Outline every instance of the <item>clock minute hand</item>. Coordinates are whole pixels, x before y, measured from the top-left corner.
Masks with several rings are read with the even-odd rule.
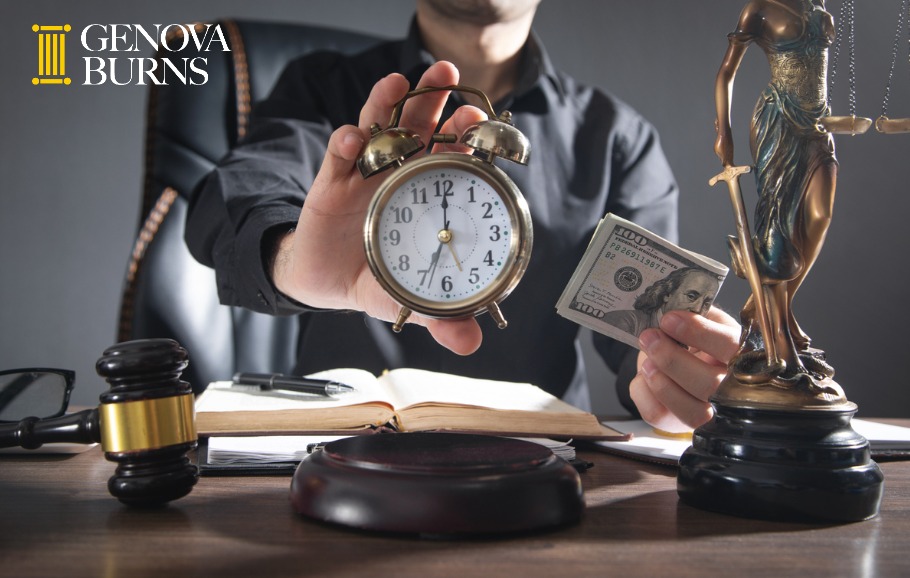
[[[439,232],[438,237],[440,241],[448,246],[459,271],[464,271],[458,258],[453,245],[451,243],[453,236],[450,229],[450,223],[447,217],[447,210],[449,205],[447,201],[447,194],[443,193],[443,197],[441,205],[443,209],[443,217],[444,225],[443,230]]]
[[[427,280],[427,288],[431,287],[433,277],[435,273],[444,243],[440,242],[438,247],[432,257],[430,266],[429,277]]]

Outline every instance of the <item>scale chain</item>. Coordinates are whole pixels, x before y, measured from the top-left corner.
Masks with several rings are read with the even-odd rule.
[[[836,30],[832,56],[829,89],[827,98],[829,110],[831,108],[834,89],[836,83],[840,51],[846,32],[848,49],[848,106],[850,115],[855,117],[857,105],[856,94],[856,66],[855,5],[854,0],[844,0],[840,7],[836,25]]]
[[[898,55],[900,50],[900,46],[903,29],[905,22],[905,17],[910,17],[910,0],[902,0],[897,22],[897,28],[895,34],[892,50],[892,58],[883,100],[882,109],[882,117],[887,117],[887,112],[893,83],[893,79]],[[908,28],[908,64],[910,64],[910,28]]]

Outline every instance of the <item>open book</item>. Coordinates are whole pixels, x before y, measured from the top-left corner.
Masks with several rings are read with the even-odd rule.
[[[350,433],[384,427],[399,431],[453,431],[531,437],[622,440],[629,437],[599,423],[595,416],[572,406],[531,384],[475,379],[428,371],[402,368],[386,372],[378,378],[366,371],[357,369],[336,369],[315,374],[311,377],[334,380],[354,387],[357,391],[332,398],[277,391],[251,391],[235,388],[228,382],[213,382],[196,400],[197,428],[200,436],[237,435],[288,435],[308,433]]]

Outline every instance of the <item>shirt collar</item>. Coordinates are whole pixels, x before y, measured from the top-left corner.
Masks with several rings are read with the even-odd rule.
[[[547,82],[554,88],[561,101],[565,99],[565,88],[537,34],[532,30],[528,40],[522,50],[522,55],[519,65],[519,73],[516,89],[512,95],[505,99],[509,102],[523,98],[540,87],[540,83]],[[414,87],[422,74],[435,60],[426,48],[422,40],[415,17],[411,21],[408,34],[403,43],[399,60],[400,64],[399,69]]]

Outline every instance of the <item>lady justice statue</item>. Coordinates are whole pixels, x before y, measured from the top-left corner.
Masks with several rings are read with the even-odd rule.
[[[829,122],[827,100],[827,52],[836,35],[831,15],[825,9],[824,0],[750,0],[742,11],[737,29],[729,35],[729,46],[716,80],[717,134],[715,149],[725,169],[709,182],[726,181],[736,216],[737,234],[730,243],[734,272],[748,280],[753,293],[741,312],[743,331],[740,349],[711,401],[716,415],[693,433],[692,444],[680,457],[677,484],[680,499],[697,507],[748,517],[786,519],[864,520],[878,514],[883,490],[883,474],[870,456],[869,443],[849,425],[856,408],[833,380],[833,370],[798,325],[792,311],[793,298],[819,254],[831,219],[838,169],[831,134],[821,127]],[[734,166],[730,110],[733,79],[747,49],[752,42],[762,48],[770,62],[771,81],[761,95],[752,118],[750,138],[759,196],[752,233],[749,229],[738,179],[753,167]]]
[[[835,37],[833,17],[825,10],[825,0],[750,0],[743,9],[736,30],[728,35],[729,45],[716,79],[715,94],[717,117],[715,151],[726,170],[711,181],[725,180],[730,187],[740,234],[729,239],[734,271],[751,282],[752,294],[741,312],[743,328],[740,351],[731,364],[731,371],[715,397],[726,401],[802,407],[831,407],[848,403],[840,387],[832,380],[834,370],[824,360],[824,352],[810,347],[810,339],[800,328],[792,311],[793,298],[820,253],[832,216],[838,166],[832,137],[819,122],[829,114],[827,99],[828,50]],[[759,197],[755,210],[754,229],[750,234],[737,179],[751,167],[735,167],[730,111],[733,82],[748,47],[754,43],[762,49],[769,60],[771,80],[756,104],[751,124],[750,139]]]

